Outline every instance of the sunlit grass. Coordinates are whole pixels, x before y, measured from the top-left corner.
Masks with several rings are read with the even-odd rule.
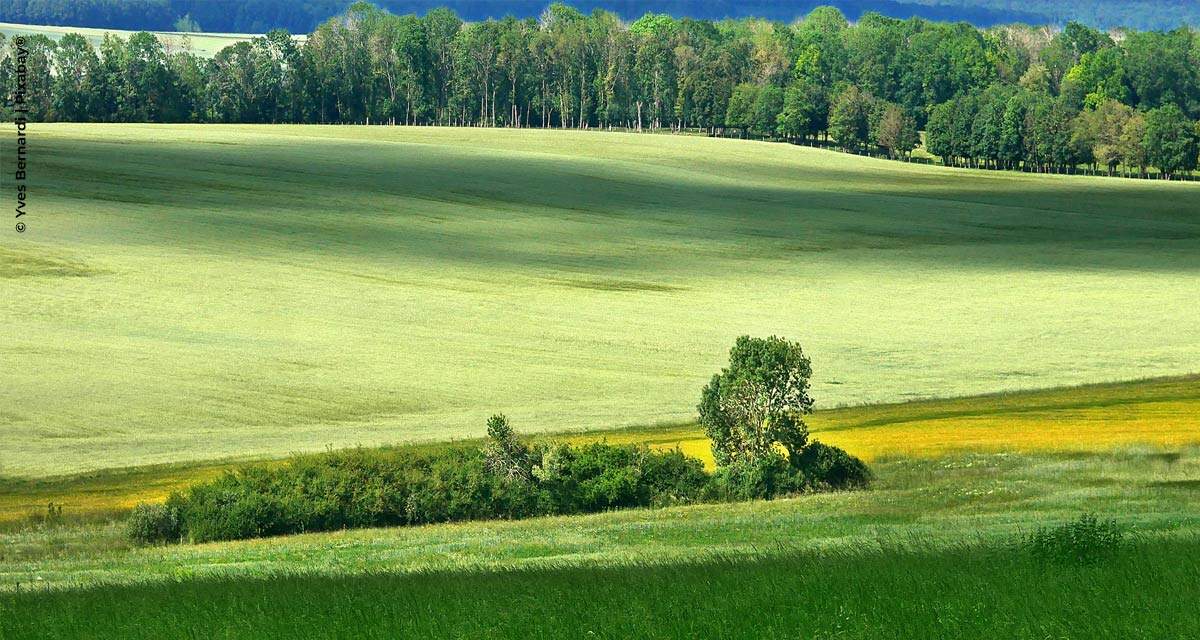
[[[1198,185],[948,170],[784,145],[693,137],[571,132],[367,127],[98,125],[38,124],[37,187],[26,234],[0,233],[0,324],[9,329],[0,350],[5,396],[0,412],[0,476],[35,477],[107,468],[248,456],[274,457],[322,448],[480,437],[488,414],[504,411],[524,431],[547,433],[691,421],[700,388],[723,363],[736,335],[781,335],[801,342],[813,358],[818,408],[1187,373],[1200,361],[1200,231]],[[874,456],[897,450],[889,435],[877,443],[864,434],[851,444]],[[937,451],[943,436],[929,423],[909,449]],[[991,425],[960,425],[986,444]]]
[[[963,452],[1004,452],[1027,453],[1066,452],[1101,452],[1134,446],[1172,450],[1200,445],[1200,378],[1188,377],[1132,383],[1101,385],[1043,391],[819,411],[808,419],[813,437],[845,449],[869,461],[891,457],[934,457]],[[570,440],[604,439],[614,443],[647,442],[660,449],[678,448],[713,465],[709,443],[698,426],[686,425],[574,436]]]
[[[893,444],[872,458],[877,480],[867,491],[812,495],[767,502],[711,504],[577,516],[355,530],[208,544],[137,548],[127,543],[120,518],[98,511],[60,523],[11,522],[0,531],[0,626],[12,638],[195,636],[240,638],[307,637],[514,637],[594,635],[598,637],[692,636],[729,617],[743,599],[783,599],[771,616],[750,616],[729,637],[787,637],[840,624],[842,638],[969,636],[983,638],[1184,638],[1200,627],[1193,604],[1200,575],[1194,561],[1200,517],[1200,448],[1194,445],[1198,378],[1181,378],[1048,391],[828,410],[811,417],[816,436],[869,454],[871,443],[889,433]],[[107,471],[68,479],[5,482],[6,498],[56,495],[68,503],[109,508],[136,497],[159,497],[171,486],[222,471],[224,464]],[[1088,569],[1039,565],[1013,544],[1038,527],[1075,518],[1083,511],[1114,519],[1133,541],[1116,559]],[[705,453],[695,427],[688,425],[552,436],[577,442],[601,439],[694,447]],[[927,435],[949,420],[964,427],[971,440],[941,442]],[[1129,445],[1085,434],[1135,430],[1144,432]],[[673,614],[686,601],[693,609],[686,619]],[[895,442],[921,443],[900,456]],[[539,606],[508,606],[527,599]]]

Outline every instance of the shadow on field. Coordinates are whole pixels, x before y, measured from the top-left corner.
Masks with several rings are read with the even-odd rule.
[[[669,158],[653,163],[463,147],[328,140],[294,141],[286,145],[125,144],[57,138],[46,141],[44,191],[90,217],[116,215],[146,235],[213,251],[309,251],[501,266],[536,266],[590,272],[691,269],[688,260],[766,258],[795,260],[830,251],[888,251],[886,259],[965,263],[979,267],[1063,266],[1179,270],[1200,270],[1200,191],[1180,186],[1098,178],[1060,178],[928,168],[863,159],[860,164],[829,153],[797,150],[795,164],[731,162],[718,157]],[[824,165],[831,158],[852,164],[847,170]]]

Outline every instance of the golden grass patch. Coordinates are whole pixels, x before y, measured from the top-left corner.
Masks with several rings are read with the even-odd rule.
[[[1200,444],[1200,378],[1188,377],[967,398],[837,409],[816,412],[809,420],[812,436],[870,461],[893,456],[930,458],[964,451],[1032,453],[1045,452],[1100,452],[1137,445],[1166,449],[1177,449]],[[635,430],[613,433],[584,434],[567,439],[575,443],[603,440],[612,443],[643,442],[659,449],[678,448],[713,465],[709,443],[698,426],[684,426],[658,430]]]

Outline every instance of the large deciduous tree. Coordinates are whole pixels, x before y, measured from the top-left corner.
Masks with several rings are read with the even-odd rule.
[[[803,417],[812,412],[813,400],[809,395],[811,363],[799,344],[777,337],[763,339],[741,336],[730,351],[729,366],[714,376],[704,389],[698,409],[701,422],[711,440],[714,457],[719,465],[753,462],[772,455],[781,447],[793,459],[800,454],[808,442],[808,430]]]
[[[892,158],[908,158],[920,142],[915,120],[903,111],[898,105],[887,103],[878,122],[873,138],[877,145],[885,149]]]
[[[852,84],[840,92],[831,107],[829,129],[830,133],[840,146],[847,150],[857,151],[862,149],[870,139],[870,115],[873,105],[873,98]]]
[[[1146,116],[1146,126],[1143,140],[1147,161],[1158,169],[1164,179],[1171,179],[1181,172],[1191,172],[1197,167],[1197,143],[1195,125],[1189,121],[1180,109],[1172,103],[1149,111]]]

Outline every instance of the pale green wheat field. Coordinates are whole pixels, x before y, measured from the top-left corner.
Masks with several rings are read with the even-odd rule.
[[[721,365],[735,336],[778,334],[801,341],[813,358],[818,406],[954,395],[1191,372],[1200,360],[1200,191],[1197,185],[962,171],[881,161],[786,145],[689,137],[573,132],[360,127],[81,125],[38,124],[32,132],[29,232],[0,229],[0,387],[0,475],[31,476],[156,462],[278,454],[336,446],[479,436],[489,413],[506,412],[523,432],[600,428],[689,420],[701,387]],[[2,158],[10,158],[12,141],[4,136]]]
[[[251,34],[164,32],[152,32],[169,52],[188,51],[201,57],[210,58],[224,48],[258,36]],[[81,35],[97,48],[108,34],[126,40],[136,32],[114,29],[20,24],[0,22],[0,33],[10,39],[17,36],[45,35],[56,42],[69,32]],[[307,36],[293,36],[298,42],[302,42]]]

